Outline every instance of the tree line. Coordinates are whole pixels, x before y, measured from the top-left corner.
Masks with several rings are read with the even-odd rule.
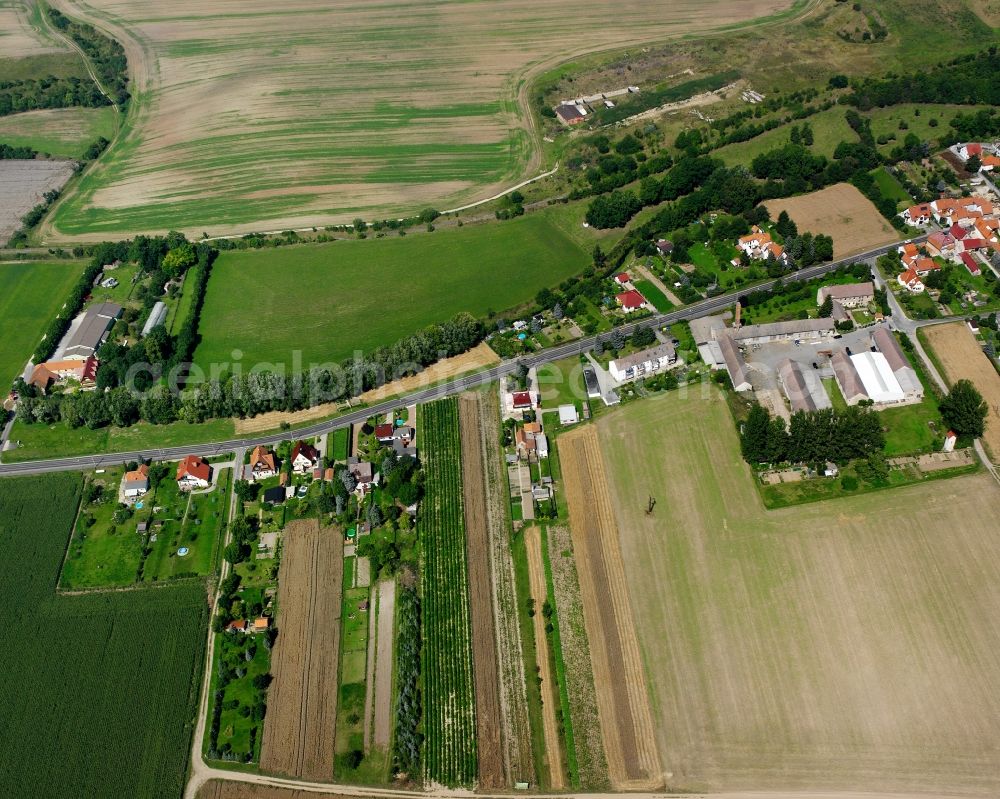
[[[875,413],[868,407],[854,406],[843,409],[824,409],[811,412],[799,411],[793,414],[787,428],[783,417],[773,417],[760,403],[754,403],[740,432],[741,451],[744,459],[752,465],[788,462],[792,463],[821,464],[830,461],[843,465],[853,460],[867,457],[884,450],[885,440],[880,421]]]
[[[88,78],[72,77],[55,77],[50,75],[42,78],[0,82],[0,117],[33,110],[78,107],[100,107],[110,105],[109,101],[94,82]]]

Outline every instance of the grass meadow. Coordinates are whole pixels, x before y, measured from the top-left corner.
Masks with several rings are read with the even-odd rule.
[[[74,108],[41,110],[0,117],[0,142],[13,146],[28,146],[40,152],[63,158],[80,158],[91,144],[100,137],[112,139],[115,128],[115,115],[112,107],[98,108]]]
[[[629,405],[603,416],[598,423],[618,518],[631,598],[650,686],[661,756],[671,772],[668,790],[831,790],[995,794],[1000,790],[1000,755],[993,743],[1000,735],[999,629],[991,622],[1000,608],[1000,555],[994,545],[998,487],[983,473],[773,511],[764,510],[748,466],[741,460],[735,427],[721,392],[684,396],[676,392]],[[645,513],[650,495],[657,499],[653,514]]]
[[[0,264],[0,390],[5,389],[21,372],[51,320],[64,303],[82,270],[83,264],[79,262],[58,261],[54,262],[13,262]]]
[[[5,650],[0,676],[9,689],[0,693],[0,772],[5,796],[75,799],[181,799],[184,785],[192,721],[195,714],[207,619],[204,584],[196,583],[154,589],[69,596],[55,594],[56,582],[79,500],[80,475],[66,474],[0,480],[0,541],[5,555],[0,565],[0,591],[5,599]]]
[[[572,235],[550,222],[546,211],[507,222],[437,231],[432,234],[288,247],[279,249],[222,253],[214,264],[201,317],[201,340],[194,361],[207,370],[212,363],[231,363],[234,348],[242,351],[244,368],[259,362],[291,363],[293,350],[302,352],[302,366],[345,359],[358,350],[368,352],[463,311],[482,317],[491,309],[498,312],[531,301],[539,289],[554,285],[588,265],[590,254]]]

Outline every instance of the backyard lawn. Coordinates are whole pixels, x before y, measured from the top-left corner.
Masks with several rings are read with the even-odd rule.
[[[655,284],[648,280],[636,280],[634,284],[641,294],[655,307],[658,312],[663,313],[671,310],[674,306],[666,296]]]

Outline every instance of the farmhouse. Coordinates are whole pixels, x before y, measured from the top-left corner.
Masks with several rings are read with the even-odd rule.
[[[81,390],[92,390],[96,385],[96,378],[99,362],[93,355],[84,360],[72,360],[50,361],[35,366],[27,383],[34,386],[42,393],[46,393],[52,383],[63,383],[69,380],[74,380],[78,382]]]
[[[793,412],[802,411],[813,411],[833,407],[830,398],[816,372],[809,370],[804,370],[801,364],[790,359],[786,359],[777,366],[777,376]]]
[[[845,308],[852,308],[867,307],[874,299],[874,287],[872,282],[826,286],[821,287],[817,293],[817,305],[822,305],[828,296],[835,302],[839,303]]]
[[[176,477],[178,488],[182,491],[207,488],[210,484],[212,471],[211,466],[204,460],[197,456],[189,455],[182,460],[178,466]]]
[[[122,484],[122,496],[128,499],[133,499],[143,495],[148,492],[150,487],[149,474],[149,466],[145,464],[140,464],[136,470],[126,472],[123,477]]]
[[[916,372],[910,363],[892,332],[886,326],[879,326],[872,331],[872,346],[884,356],[896,380],[903,392],[905,401],[918,401],[923,398],[924,392],[923,387]]]
[[[101,303],[90,306],[74,321],[64,347],[62,357],[66,360],[86,360],[94,355],[104,341],[113,324],[122,314],[122,307],[114,303]]]
[[[844,349],[837,349],[831,357],[831,364],[836,381],[846,403],[852,406],[869,398],[857,370]]]
[[[740,392],[748,391],[753,388],[749,378],[749,370],[742,354],[732,337],[730,331],[724,331],[717,336],[716,342],[720,351],[726,368],[735,391]]]
[[[575,104],[565,103],[555,107],[555,113],[562,123],[569,126],[575,125],[584,121],[587,115],[587,110],[584,106]]]
[[[141,331],[141,337],[145,339],[154,328],[163,324],[166,318],[167,312],[167,305],[161,301],[157,301],[153,307]]]
[[[631,313],[642,309],[646,307],[646,299],[637,289],[631,289],[630,290],[617,294],[615,298],[618,305],[622,308],[625,313]]]
[[[819,318],[770,323],[755,325],[747,325],[727,331],[734,341],[744,345],[767,343],[775,341],[800,340],[814,340],[831,337],[835,334],[835,324],[833,320],[828,318]]]
[[[253,481],[257,481],[267,479],[277,474],[277,460],[275,454],[271,451],[262,446],[258,445],[252,450],[248,466],[246,470],[246,478]]]
[[[291,453],[292,468],[294,473],[301,474],[305,474],[315,469],[319,463],[319,453],[317,449],[309,443],[300,440],[296,442]]]
[[[620,359],[612,360],[609,365],[609,372],[612,378],[620,383],[637,379],[653,374],[672,365],[677,362],[676,350],[671,343],[664,343],[655,347],[637,352]]]

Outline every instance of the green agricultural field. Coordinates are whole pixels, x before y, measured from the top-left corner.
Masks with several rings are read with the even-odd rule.
[[[998,486],[984,473],[773,511],[763,509],[749,467],[741,460],[735,426],[720,391],[707,394],[674,392],[614,409],[598,422],[600,441],[618,522],[628,590],[648,679],[659,751],[664,764],[687,764],[667,779],[667,791],[722,792],[742,790],[860,792],[997,795],[1000,791],[1000,716],[994,711],[1000,701],[1000,629],[993,621],[1000,609],[1000,552],[995,545]],[[657,499],[653,514],[646,513],[648,496]]]
[[[4,390],[20,373],[54,316],[64,303],[83,268],[83,263],[74,261],[53,262],[17,262],[0,264],[0,390]]]
[[[194,361],[207,372],[213,364],[230,364],[234,350],[241,350],[244,369],[261,362],[284,364],[289,368],[341,361],[359,350],[369,352],[379,346],[388,345],[432,323],[446,320],[462,310],[479,316],[529,302],[541,288],[553,286],[587,266],[591,254],[550,221],[545,212],[498,224],[471,226],[419,236],[296,246],[272,250],[221,253],[213,267],[201,316],[201,342]],[[293,360],[295,351],[301,353],[300,365]]]
[[[80,158],[92,143],[101,137],[111,140],[115,129],[115,111],[109,107],[99,108],[74,108],[41,110],[0,117],[0,143],[16,146],[28,146],[40,152],[63,158]]]
[[[14,797],[59,797],[63,799],[179,799],[182,795],[204,651],[207,610],[204,585],[196,583],[146,590],[65,596],[55,594],[56,581],[79,500],[81,477],[69,473],[31,478],[11,478],[0,481],[0,545],[5,553],[0,566],[0,593],[5,598],[4,656],[0,674],[8,689],[0,693],[0,767],[4,795]]]
[[[457,399],[451,398],[419,406],[418,429],[422,431],[422,457],[425,461],[426,493],[418,523],[422,552],[422,599],[424,704],[425,772],[427,780],[450,786],[472,784],[477,771],[477,757],[468,574],[463,508]]]

